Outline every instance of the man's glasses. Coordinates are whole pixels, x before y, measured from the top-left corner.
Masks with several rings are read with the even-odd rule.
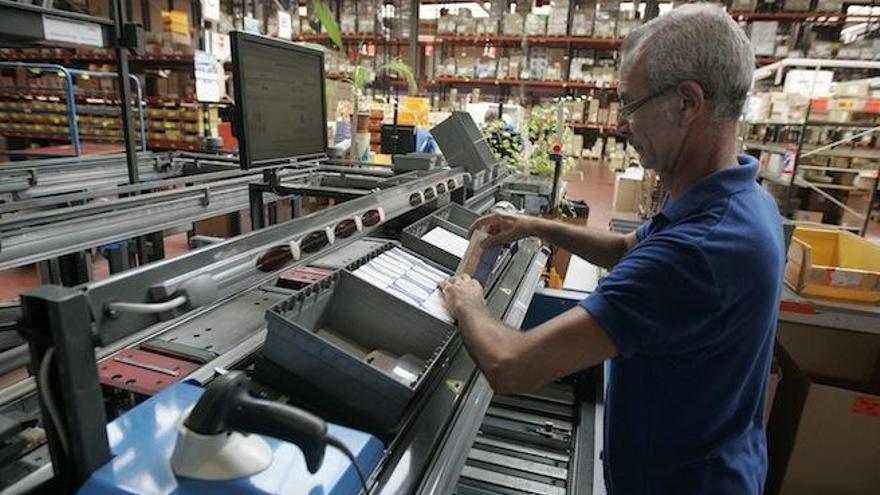
[[[285,244],[272,247],[257,259],[256,265],[258,270],[265,272],[270,272],[278,270],[292,261],[298,261],[305,255],[314,254],[334,243],[336,239],[342,239],[350,237],[365,227],[373,227],[382,223],[385,219],[384,209],[380,208],[374,208],[354,217],[346,218],[337,222],[335,226],[322,228],[309,233],[299,239],[291,241]]]
[[[673,85],[664,88],[658,91],[637,99],[629,103],[623,104],[618,110],[618,122],[619,124],[629,120],[635,113],[645,105],[654,99],[675,88],[678,85]]]

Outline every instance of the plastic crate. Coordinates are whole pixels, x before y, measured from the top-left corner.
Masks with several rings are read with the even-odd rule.
[[[800,295],[874,303],[880,302],[880,246],[872,242],[846,231],[797,227],[794,231],[788,251],[788,259],[785,270],[785,282]]]
[[[267,339],[261,354],[282,373],[261,374],[269,385],[308,401],[324,404],[343,404],[353,423],[372,425],[375,429],[385,431],[395,428],[414,396],[429,379],[436,366],[458,341],[452,325],[344,270],[305,289],[267,312]]]

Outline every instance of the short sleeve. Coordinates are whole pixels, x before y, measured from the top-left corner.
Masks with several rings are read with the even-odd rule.
[[[614,341],[620,355],[627,356],[635,353],[660,354],[683,352],[698,349],[713,340],[723,329],[707,325],[720,309],[721,301],[709,264],[698,247],[662,234],[657,234],[638,244],[614,267],[593,293],[580,304]]]
[[[640,225],[636,230],[636,237],[638,242],[642,242],[647,236],[650,230],[652,224],[654,220],[650,219]]]

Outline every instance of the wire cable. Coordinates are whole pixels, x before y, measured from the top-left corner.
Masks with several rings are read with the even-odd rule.
[[[51,396],[49,381],[49,375],[51,364],[55,354],[55,347],[50,347],[45,354],[40,365],[38,376],[39,383],[39,393],[49,415],[49,419],[56,431],[60,444],[65,456],[68,457],[70,452],[66,434],[64,427],[61,421],[60,415],[54,401]]]
[[[351,462],[355,468],[365,494],[369,493],[366,477],[358,464],[354,455],[342,441],[333,436],[328,434],[326,438],[326,444],[332,446],[344,454]]]

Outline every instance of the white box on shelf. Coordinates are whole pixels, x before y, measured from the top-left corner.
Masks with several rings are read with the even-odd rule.
[[[531,13],[526,16],[525,25],[525,31],[527,35],[534,36],[542,36],[546,34],[547,30],[547,20],[546,16],[537,14],[531,14]]]
[[[776,52],[776,35],[779,23],[776,21],[754,21],[751,26],[750,39],[752,43],[755,55],[773,56]]]
[[[573,15],[571,35],[576,36],[591,36],[593,33],[593,17],[592,13],[577,12]]]
[[[505,15],[503,21],[503,34],[512,35],[520,35],[523,33],[524,25],[524,18],[520,14],[510,13]]]

